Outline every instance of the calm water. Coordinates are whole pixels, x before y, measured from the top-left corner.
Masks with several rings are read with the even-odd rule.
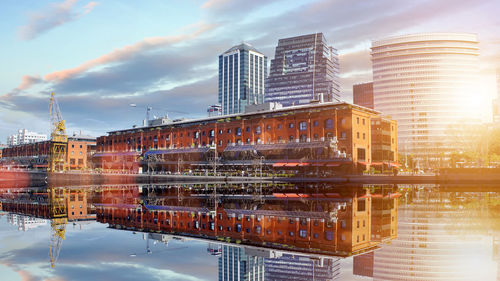
[[[321,184],[292,185],[288,184],[237,184],[104,185],[100,186],[6,189],[1,193],[2,211],[0,215],[0,280],[500,280],[500,194],[497,187],[462,186],[446,187],[414,185],[398,185],[332,186]]]

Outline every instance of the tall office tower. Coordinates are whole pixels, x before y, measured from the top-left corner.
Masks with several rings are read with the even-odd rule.
[[[337,50],[332,47],[327,45],[327,41],[322,33],[306,35],[283,39],[279,40],[275,52],[275,57],[271,61],[270,75],[267,80],[266,89],[266,102],[277,102],[286,106],[310,103],[311,100],[320,100],[322,96],[325,101],[336,101],[340,99],[340,88],[338,79],[339,71],[339,67]]]
[[[359,105],[373,109],[374,109],[373,87],[373,82],[368,82],[370,83],[365,83],[353,85],[353,103]]]
[[[12,135],[7,137],[7,145],[12,146],[26,144],[34,143],[43,141],[47,140],[47,135],[29,131],[25,129],[22,129],[18,130],[17,134]]]
[[[245,42],[231,48],[219,56],[219,70],[218,101],[222,106],[222,114],[224,115],[244,112],[245,106],[251,104],[260,104],[264,102],[265,79],[267,75],[267,57]]]
[[[340,273],[340,258],[328,258],[312,259],[307,256],[292,255],[288,254],[283,254],[282,256],[275,258],[266,258],[265,263],[265,281],[280,281],[303,280],[308,280],[327,281],[338,280]]]
[[[497,94],[496,98],[492,100],[493,107],[492,111],[493,115],[493,122],[496,123],[500,123],[500,69],[497,69],[496,77],[497,81]]]
[[[399,146],[401,153],[411,153],[421,166],[433,166],[443,159],[447,159],[452,152],[458,152],[464,149],[463,142],[456,138],[469,135],[463,132],[464,128],[469,128],[480,122],[481,113],[478,105],[479,93],[477,85],[478,77],[478,62],[479,50],[477,36],[473,34],[453,33],[425,33],[393,37],[373,42],[371,50],[373,69],[373,75],[374,103],[375,109],[397,121]]]
[[[246,281],[264,281],[264,257],[254,255],[246,253],[246,249],[244,247],[240,247],[223,245],[220,257],[218,263],[219,281],[231,281],[235,280]]]
[[[454,192],[443,193],[424,190],[412,193],[412,202],[399,207],[398,227],[398,237],[374,252],[373,267],[373,280],[377,281],[408,280],[489,280],[494,281],[497,265],[493,258],[493,237],[480,230],[481,222],[486,218],[482,216],[488,212],[484,210],[489,199],[485,194],[465,194],[458,195]],[[477,202],[472,205],[462,204],[460,198],[467,202]]]

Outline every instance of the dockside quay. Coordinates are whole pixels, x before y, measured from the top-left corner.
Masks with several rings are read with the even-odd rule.
[[[397,165],[397,127],[394,121],[382,117],[378,111],[349,103],[318,102],[309,104],[275,109],[256,106],[254,111],[238,114],[190,120],[171,120],[155,126],[139,127],[108,132],[107,136],[98,137],[96,143],[96,152],[93,156],[93,167],[105,170],[115,170],[161,172],[201,171],[208,173],[223,171],[265,171],[292,170],[311,173],[334,172],[358,172],[368,169],[373,161],[390,168]],[[375,160],[372,156],[372,139],[387,139],[387,145],[378,145],[377,150],[384,149],[388,152],[378,152]],[[387,121],[390,126],[378,126],[378,130],[372,130],[372,120]]]

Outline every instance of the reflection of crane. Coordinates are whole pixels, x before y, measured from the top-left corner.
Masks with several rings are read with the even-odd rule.
[[[66,164],[67,144],[68,140],[65,129],[65,120],[63,120],[58,104],[55,98],[54,93],[51,93],[49,112],[50,117],[51,131],[51,140],[50,145],[48,167],[48,171],[51,172],[65,170]]]
[[[49,215],[52,220],[51,223],[51,229],[49,247],[49,252],[51,267],[54,268],[56,262],[59,255],[60,250],[62,242],[65,238],[65,232],[67,221],[67,216],[66,197],[65,190],[61,188],[57,189],[53,187],[51,187],[48,194],[49,210]]]

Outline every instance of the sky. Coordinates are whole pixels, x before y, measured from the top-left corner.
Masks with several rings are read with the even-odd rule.
[[[54,268],[50,268],[49,251],[50,221],[26,232],[18,230],[16,226],[8,224],[6,216],[0,216],[0,274],[5,280],[20,281],[113,280],[142,280],[203,281],[218,280],[218,256],[212,256],[207,253],[208,243],[194,240],[169,240],[168,245],[149,239],[151,253],[146,255],[146,242],[142,233],[107,228],[107,224],[92,222],[81,226],[70,223],[66,226],[65,238],[62,242],[59,256]],[[352,258],[341,259],[341,280],[354,281],[371,280],[371,278],[352,275],[353,262]]]
[[[99,1],[77,0],[55,1],[33,0],[18,1],[8,0],[2,2],[0,32],[0,143],[6,143],[6,137],[23,128],[33,131],[49,134],[49,100],[51,92],[55,92],[69,135],[79,132],[88,135],[99,136],[113,130],[129,128],[135,124],[140,125],[146,115],[146,107],[152,107],[152,115],[161,116],[167,114],[174,118],[205,118],[207,106],[217,103],[218,55],[244,40],[272,59],[278,39],[323,31],[329,44],[338,50],[340,57],[340,77],[342,98],[352,102],[352,84],[372,81],[370,54],[371,41],[395,35],[424,32],[466,32],[478,34],[481,52],[480,69],[486,102],[496,95],[495,70],[500,67],[500,2],[496,0],[372,0],[363,1],[341,0],[306,0],[284,1],[264,0],[244,1],[222,0],[195,0]]]

